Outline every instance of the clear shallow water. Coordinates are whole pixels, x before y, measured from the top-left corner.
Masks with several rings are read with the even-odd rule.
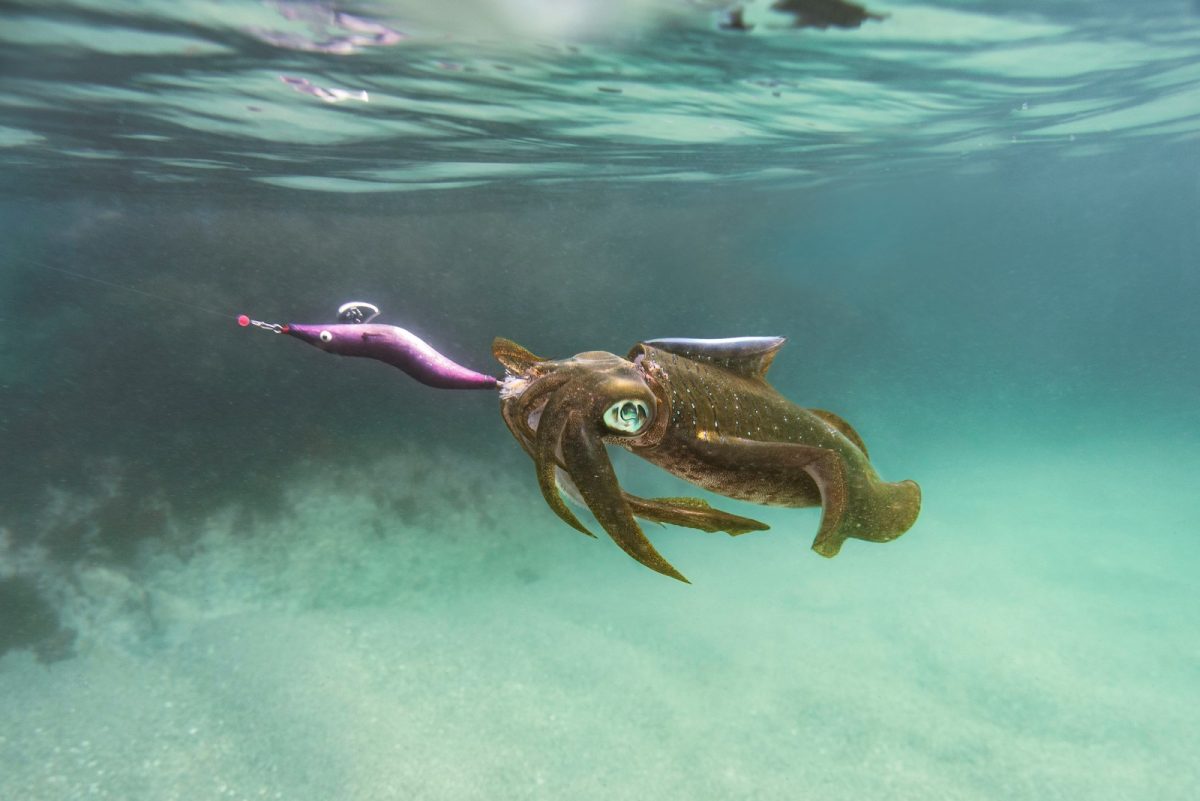
[[[708,8],[641,6],[587,26],[484,6],[436,19],[399,5],[352,9],[225,3],[145,6],[115,16],[107,4],[6,5],[1,26],[3,115],[0,313],[0,798],[707,798],[1188,799],[1194,792],[1200,728],[1198,517],[1200,244],[1194,8],[1184,2],[1137,13],[1126,5],[879,5],[892,16],[854,31],[717,32]],[[919,480],[926,504],[914,530],[885,547],[853,542],[832,562],[808,551],[818,513],[710,501],[770,523],[771,531],[736,538],[648,526],[651,539],[694,583],[687,588],[641,568],[610,543],[582,538],[555,519],[487,394],[433,392],[382,366],[344,361],[232,323],[239,311],[270,320],[325,321],[346,298],[364,297],[462,362],[490,370],[489,340],[504,334],[547,356],[626,348],[647,336],[788,335],[770,376],[787,396],[852,420],[885,478]],[[696,494],[640,461],[615,459],[624,484],[641,495]],[[369,93],[330,102],[295,86]],[[394,38],[340,53],[354,37]]]

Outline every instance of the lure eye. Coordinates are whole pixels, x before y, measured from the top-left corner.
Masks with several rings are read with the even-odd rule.
[[[320,341],[324,343],[330,343],[333,339],[333,334],[329,331],[325,330],[320,332],[319,337]]]
[[[637,400],[622,400],[609,407],[604,414],[603,421],[608,428],[616,432],[632,434],[640,431],[650,419],[649,409],[643,401]]]

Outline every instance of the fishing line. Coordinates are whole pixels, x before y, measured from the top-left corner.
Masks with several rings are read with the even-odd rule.
[[[135,287],[84,274],[38,262],[29,262],[39,267],[79,279],[138,294],[156,300],[178,304],[195,310],[222,317],[227,320],[236,318],[236,316],[225,312],[221,312],[186,301],[145,291]]]

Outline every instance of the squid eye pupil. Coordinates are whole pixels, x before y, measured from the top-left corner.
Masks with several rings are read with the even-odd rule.
[[[604,415],[604,423],[610,430],[628,434],[638,433],[649,420],[650,412],[645,402],[634,400],[619,401],[608,408]]]
[[[332,333],[328,331],[320,331],[319,337],[321,341],[327,343],[332,341],[333,337]]]

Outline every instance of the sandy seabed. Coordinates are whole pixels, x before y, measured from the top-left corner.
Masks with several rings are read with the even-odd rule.
[[[830,562],[808,552],[817,512],[725,507],[764,518],[774,530],[737,538],[648,527],[656,544],[694,583],[686,587],[639,567],[608,541],[581,538],[545,510],[531,474],[495,476],[494,467],[443,454],[420,463],[411,454],[365,468],[363,475],[388,475],[388,491],[370,481],[297,479],[286,515],[246,530],[233,511],[215,511],[188,559],[148,546],[134,569],[80,565],[62,584],[62,614],[77,633],[75,657],[43,665],[25,650],[0,658],[0,798],[7,799],[573,799],[1191,799],[1200,781],[1200,585],[1195,469],[1164,471],[1153,445],[1123,443],[1116,464],[1101,443],[1030,459],[1029,449],[977,450],[971,466],[942,464],[935,451],[908,470],[925,488],[925,511],[914,531],[887,547],[853,543]],[[394,496],[433,475],[449,498]]]

